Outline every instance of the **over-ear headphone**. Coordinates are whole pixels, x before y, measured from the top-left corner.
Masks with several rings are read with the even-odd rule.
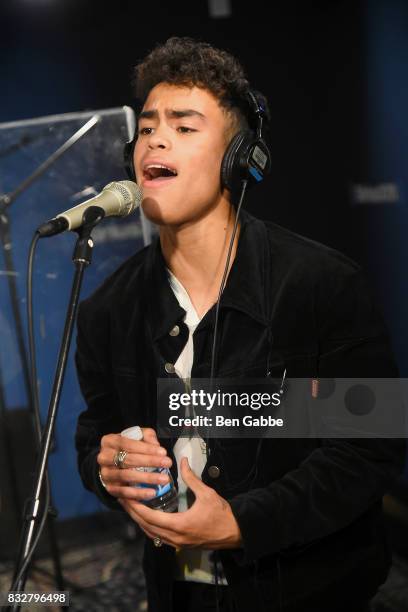
[[[248,180],[249,186],[260,182],[270,172],[271,164],[271,155],[263,134],[264,121],[269,120],[265,98],[257,91],[249,89],[246,94],[244,101],[249,111],[243,113],[248,119],[249,129],[240,131],[235,135],[225,151],[221,166],[221,184],[232,192],[237,190],[243,180]]]
[[[255,90],[248,89],[243,100],[245,106],[244,113],[248,120],[249,129],[239,131],[232,139],[225,152],[221,165],[221,185],[234,193],[239,187],[243,180],[248,180],[249,186],[260,182],[270,172],[271,164],[271,155],[263,135],[264,127],[264,122],[268,121],[268,112],[264,96]],[[125,168],[129,178],[136,182],[133,160],[134,150],[137,138],[137,127],[134,138],[125,144],[124,151],[124,158]]]

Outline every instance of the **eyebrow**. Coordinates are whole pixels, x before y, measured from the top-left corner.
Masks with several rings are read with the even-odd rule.
[[[205,119],[205,115],[196,110],[190,109],[182,109],[178,110],[174,109],[166,109],[165,112],[166,116],[172,118],[197,117],[201,119]],[[141,112],[138,117],[138,120],[145,119],[153,119],[158,117],[158,110],[147,110]]]

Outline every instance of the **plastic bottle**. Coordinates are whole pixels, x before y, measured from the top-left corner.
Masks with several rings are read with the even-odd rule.
[[[165,474],[169,477],[169,482],[163,485],[157,484],[132,483],[132,486],[146,488],[151,488],[156,490],[156,494],[153,498],[146,500],[142,500],[144,504],[153,509],[161,510],[165,512],[176,512],[178,509],[178,494],[169,468],[161,467],[141,467],[133,469],[144,472],[155,472]],[[135,440],[143,440],[143,432],[139,426],[133,426],[122,431],[120,435]]]

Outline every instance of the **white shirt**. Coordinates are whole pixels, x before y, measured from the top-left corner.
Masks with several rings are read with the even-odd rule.
[[[170,270],[167,270],[171,287],[180,305],[186,312],[184,321],[189,330],[189,336],[186,344],[174,365],[176,374],[189,383],[194,355],[193,334],[200,321],[199,317],[186,290]],[[181,437],[177,441],[173,450],[177,464],[178,472],[179,506],[179,511],[186,511],[190,505],[187,496],[187,488],[181,476],[180,469],[180,463],[183,456],[187,457],[190,465],[195,474],[201,478],[201,475],[206,463],[206,446],[204,440],[198,436],[190,438]],[[213,570],[212,551],[197,549],[182,549],[177,551],[176,558],[177,568],[176,579],[214,584],[215,580]],[[226,579],[221,575],[218,580],[219,584],[227,584]]]

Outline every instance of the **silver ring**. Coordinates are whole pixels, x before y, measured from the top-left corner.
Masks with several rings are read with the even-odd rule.
[[[162,545],[162,541],[160,537],[157,536],[153,538],[153,542],[155,547],[161,547]]]
[[[127,451],[123,450],[119,450],[121,451],[116,452],[114,456],[113,462],[115,466],[116,467],[120,469],[126,469],[126,466],[124,465],[124,461],[127,455]]]
[[[102,477],[101,470],[101,468],[99,468],[99,478],[101,483],[106,490],[107,486]]]

